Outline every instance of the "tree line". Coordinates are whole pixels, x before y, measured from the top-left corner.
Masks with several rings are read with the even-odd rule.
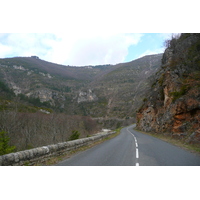
[[[5,110],[0,112],[0,132],[3,134],[0,134],[0,146],[10,144],[8,145],[14,147],[15,151],[18,151],[38,147],[46,145],[55,144],[61,142],[65,142],[69,140],[76,139],[80,137],[86,137],[97,132],[101,129],[100,125],[95,122],[92,118],[85,116],[70,116],[63,113],[56,114],[58,113],[45,114],[40,112],[34,113],[22,113],[14,111]],[[2,141],[6,141],[6,143],[2,143]],[[9,137],[9,142],[7,141]]]

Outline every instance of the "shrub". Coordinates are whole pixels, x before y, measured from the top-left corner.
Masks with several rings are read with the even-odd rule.
[[[8,134],[4,131],[1,131],[0,134],[0,155],[2,155],[10,153],[14,151],[16,147],[15,146],[11,146],[8,144],[10,139],[7,135]]]
[[[147,98],[145,98],[144,97],[143,102],[146,102],[147,100]]]
[[[177,40],[179,39],[181,35],[179,34],[172,34],[171,37],[171,39],[169,39],[165,40],[163,45],[165,46],[163,47],[170,48],[175,48],[176,44],[177,44]]]
[[[174,102],[182,96],[186,94],[186,93],[189,89],[187,86],[183,85],[180,89],[180,91],[171,92],[171,94],[173,97],[173,102]]]
[[[69,138],[69,140],[74,140],[79,139],[80,134],[77,130],[73,130],[75,131],[72,131],[72,134]]]

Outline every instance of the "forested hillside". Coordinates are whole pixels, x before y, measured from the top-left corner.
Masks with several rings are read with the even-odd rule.
[[[146,95],[150,88],[148,83],[151,79],[153,74],[158,71],[161,63],[162,54],[143,57],[128,63],[123,63],[115,65],[111,65],[85,66],[81,67],[60,65],[48,62],[40,59],[36,56],[28,57],[20,57],[0,59],[0,126],[1,130],[6,132],[10,139],[10,144],[16,146],[18,150],[64,141],[68,140],[73,132],[79,131],[81,137],[93,134],[99,131],[103,128],[109,128],[114,129],[121,126],[130,124],[135,121],[136,111],[141,105]]]

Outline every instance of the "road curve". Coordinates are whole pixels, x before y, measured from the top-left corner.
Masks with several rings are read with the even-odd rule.
[[[57,163],[57,166],[200,166],[200,156],[196,154],[182,149],[178,147],[156,138],[133,130],[134,125],[130,126],[122,129],[120,134],[116,137],[106,141],[85,151],[79,153],[67,159]]]

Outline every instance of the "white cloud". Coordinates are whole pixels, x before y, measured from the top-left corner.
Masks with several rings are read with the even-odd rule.
[[[0,34],[0,45],[4,47],[0,52],[0,57],[26,56],[36,55],[40,57],[45,60],[61,64],[82,66],[83,65],[111,64],[123,62],[125,58],[128,53],[128,47],[131,45],[136,45],[140,40],[143,34],[126,34],[122,33],[118,34],[108,33],[96,33],[92,32],[88,33],[85,32],[80,34],[76,33],[66,33],[42,34],[29,33],[17,34],[13,33],[9,34]]]
[[[0,45],[4,45],[0,53],[0,57],[4,57],[25,56],[30,56],[35,54],[38,55],[42,56],[45,55],[48,49],[51,48],[51,44],[48,41],[53,39],[53,36],[49,34],[42,34],[28,33],[30,34],[22,33],[12,33],[10,34],[1,34],[0,39]]]
[[[151,55],[155,54],[164,53],[165,48],[163,47],[164,48],[160,48],[153,50],[147,50],[143,53],[138,56],[138,58],[140,58],[147,55]]]
[[[70,63],[74,63],[76,65],[85,65],[92,64],[90,65],[105,64],[113,64],[121,62],[123,62],[125,58],[128,53],[128,48],[130,45],[137,44],[139,41],[142,35],[138,34],[117,34],[113,35],[109,35],[99,36],[100,35],[91,36],[90,38],[86,37],[82,37],[77,39],[73,45],[70,52],[69,53],[68,61],[70,65]]]
[[[180,37],[180,34],[182,33],[160,33],[159,36],[164,40],[168,40],[172,38],[172,36],[175,37]]]
[[[11,47],[8,46],[0,43],[0,57],[4,58],[4,56],[5,58],[7,54],[11,51]]]

